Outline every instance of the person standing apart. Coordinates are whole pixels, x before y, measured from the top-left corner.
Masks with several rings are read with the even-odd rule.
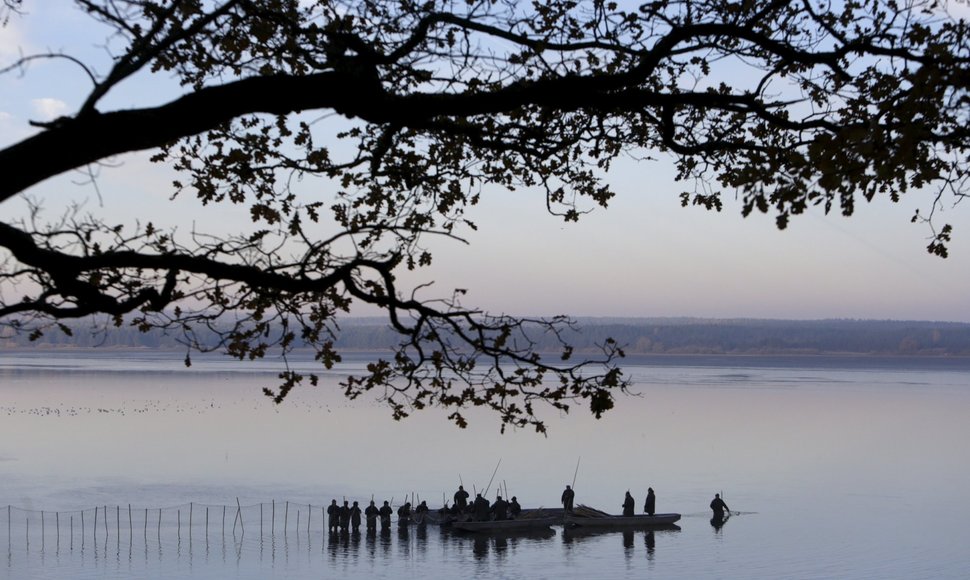
[[[719,494],[715,494],[715,497],[709,505],[713,512],[713,519],[718,520],[723,520],[726,512],[731,513],[726,503],[721,498]]]

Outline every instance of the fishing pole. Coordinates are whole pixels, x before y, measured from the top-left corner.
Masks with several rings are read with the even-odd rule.
[[[581,455],[577,461],[577,465],[574,472],[574,477],[572,481],[572,486],[571,486],[575,491],[575,483],[578,473],[578,471],[581,459]]]

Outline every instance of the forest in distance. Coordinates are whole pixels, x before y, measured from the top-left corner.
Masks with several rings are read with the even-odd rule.
[[[562,335],[579,353],[592,352],[609,337],[614,338],[627,354],[699,354],[778,355],[847,354],[950,356],[970,356],[970,323],[949,322],[836,319],[824,320],[714,319],[691,318],[578,318],[575,329]],[[26,333],[15,334],[8,328],[0,329],[0,348],[182,348],[176,336],[156,330],[145,333],[133,327],[110,328],[107,332],[93,332],[95,323],[88,321],[67,325],[68,332],[53,329],[32,341]],[[339,351],[380,351],[394,348],[401,336],[388,327],[384,318],[343,318],[335,347]],[[532,337],[539,352],[558,352],[559,346],[554,336],[542,333],[537,330]]]

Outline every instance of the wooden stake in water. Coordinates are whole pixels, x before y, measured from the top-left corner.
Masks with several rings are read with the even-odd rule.
[[[241,533],[244,534],[244,526],[241,513],[241,504],[240,504],[238,496],[236,497],[237,503],[237,510],[241,531]]]
[[[158,539],[160,543],[161,518],[162,520],[162,510],[163,509],[159,508],[158,521]]]
[[[288,529],[288,506],[289,502],[287,501],[285,502],[284,519],[284,535],[285,537]]]
[[[181,533],[180,526],[180,510],[181,509],[177,510],[177,539],[180,540],[181,538],[180,531]]]
[[[271,535],[275,537],[275,499],[272,500],[271,521]]]
[[[145,508],[145,512],[144,531],[144,538],[147,543],[147,534],[148,514],[148,508]]]
[[[97,529],[98,513],[98,509],[99,508],[95,507],[95,514],[93,530],[93,540],[96,546],[96,533]]]
[[[193,514],[194,502],[190,502],[189,526],[189,540],[191,543],[192,539],[192,532]]]
[[[310,532],[310,523],[312,511],[311,505],[309,503],[308,505],[308,511],[307,528],[308,536]]]

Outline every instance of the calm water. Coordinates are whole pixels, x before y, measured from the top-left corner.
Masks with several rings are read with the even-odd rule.
[[[575,409],[567,418],[548,412],[549,438],[522,431],[500,436],[495,418],[473,413],[471,427],[459,431],[435,410],[396,423],[374,402],[345,402],[334,388],[340,375],[363,359],[332,373],[320,388],[299,390],[280,408],[259,394],[279,368],[207,358],[185,370],[174,354],[101,352],[97,354],[0,352],[0,578],[118,578],[141,577],[228,578],[413,577],[436,578],[967,578],[970,574],[967,491],[970,487],[970,361],[958,359],[782,358],[668,357],[631,361],[638,392],[600,422]],[[679,530],[575,536],[556,528],[552,537],[474,538],[429,528],[373,537],[332,537],[323,533],[320,509],[333,498],[353,500],[421,498],[435,508],[462,483],[470,489],[506,490],[527,507],[557,506],[561,489],[575,478],[577,502],[616,513],[628,488],[641,505],[648,485],[658,492],[658,511],[684,513]],[[710,525],[707,504],[719,490],[738,515],[718,531]]]

